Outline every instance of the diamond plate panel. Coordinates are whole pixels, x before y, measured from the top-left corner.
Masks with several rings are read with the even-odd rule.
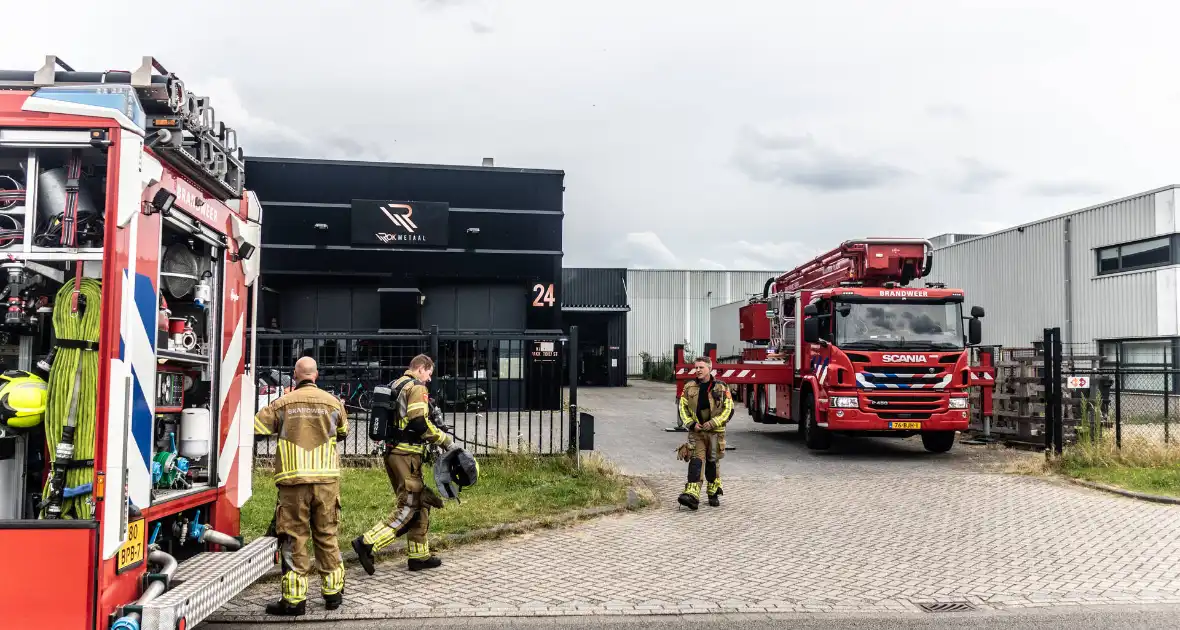
[[[194,627],[223,605],[228,602],[275,566],[275,553],[277,549],[277,539],[273,537],[261,537],[235,552],[212,552],[202,553],[180,564],[172,581],[185,581],[143,607],[142,630],[173,630],[180,618],[185,617],[188,627]]]

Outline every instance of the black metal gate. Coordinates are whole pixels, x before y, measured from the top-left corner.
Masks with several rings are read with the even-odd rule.
[[[369,457],[379,453],[380,445],[367,438],[373,386],[389,383],[403,374],[413,356],[427,353],[436,363],[430,387],[432,401],[439,406],[446,424],[454,428],[454,435],[468,451],[478,455],[496,452],[564,453],[576,446],[570,409],[576,406],[577,378],[571,378],[570,348],[576,347],[577,329],[567,335],[473,334],[438,333],[437,328],[428,334],[262,334],[258,336],[257,361],[258,389],[255,410],[279,397],[290,386],[294,362],[304,355],[316,359],[319,371],[318,386],[342,398],[349,413],[350,431],[339,447],[344,458]],[[273,440],[258,443],[255,456],[272,457],[275,447]]]
[[[1135,362],[1124,356],[1120,345],[1116,344],[1106,351],[1093,344],[1062,344],[1059,328],[1045,329],[1044,340],[1039,349],[1044,356],[1042,380],[1045,406],[1045,446],[1060,453],[1065,445],[1077,443],[1108,444],[1119,449],[1129,442],[1152,446],[1171,445],[1176,439],[1177,394],[1178,371],[1148,362]]]

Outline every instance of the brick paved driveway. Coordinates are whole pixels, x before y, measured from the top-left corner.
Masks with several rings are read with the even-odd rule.
[[[385,563],[371,578],[358,569],[348,571],[345,608],[326,614],[317,595],[311,596],[308,618],[340,618],[600,614],[668,614],[709,612],[914,611],[921,602],[966,600],[981,608],[1001,609],[1061,604],[1180,603],[1180,508],[1150,504],[1073,487],[989,472],[993,452],[959,447],[947,456],[931,456],[909,442],[855,440],[825,454],[813,454],[782,435],[794,429],[766,430],[738,417],[731,435],[740,448],[727,456],[725,505],[693,512],[678,510],[674,498],[683,482],[682,467],[669,454],[680,437],[657,430],[668,421],[667,406],[652,402],[648,411],[633,403],[631,413],[618,412],[599,390],[583,398],[599,420],[599,448],[648,478],[664,503],[643,512],[610,517],[569,529],[549,531],[447,551],[442,570],[410,574],[401,559]],[[277,584],[259,584],[220,611],[216,620],[258,620],[264,604],[277,596]],[[659,393],[659,388],[646,384],[621,394],[633,398]]]

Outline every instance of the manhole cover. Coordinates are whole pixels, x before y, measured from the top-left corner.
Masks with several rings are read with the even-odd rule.
[[[943,603],[924,603],[919,606],[926,612],[962,612],[976,610],[975,606],[968,602],[947,602]]]

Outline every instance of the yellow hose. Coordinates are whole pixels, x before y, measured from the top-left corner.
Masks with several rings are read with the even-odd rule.
[[[47,387],[46,437],[51,464],[56,460],[55,446],[59,443],[69,415],[71,392],[75,379],[76,370],[81,369],[80,387],[78,392],[73,461],[93,460],[95,453],[95,425],[97,401],[98,351],[58,346],[50,371]],[[84,307],[80,304],[78,313],[72,313],[72,297],[75,281],[72,277],[57,293],[52,316],[55,338],[61,340],[77,340],[98,343],[100,334],[101,298],[101,283],[85,277],[81,283],[81,295],[85,298]],[[62,500],[62,518],[91,519],[92,513],[91,494],[83,494]],[[92,462],[88,466],[69,469],[66,474],[66,488],[75,487],[93,482],[94,471]],[[48,497],[49,487],[48,481],[43,491],[43,499]]]

